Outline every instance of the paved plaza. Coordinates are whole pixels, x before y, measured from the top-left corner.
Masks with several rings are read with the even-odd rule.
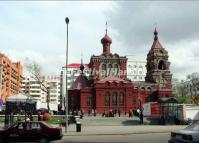
[[[66,128],[62,127],[63,129],[64,135],[69,136],[75,136],[94,135],[120,135],[135,134],[139,134],[158,133],[170,133],[170,132],[175,130],[179,130],[185,127],[186,126],[166,125],[140,125],[139,123],[139,119],[135,117],[134,118],[122,117],[107,118],[97,117],[86,117],[83,119],[79,119],[79,120],[81,123],[81,132],[76,132],[76,126],[75,124],[71,124],[68,128],[68,132],[66,133],[64,132]]]

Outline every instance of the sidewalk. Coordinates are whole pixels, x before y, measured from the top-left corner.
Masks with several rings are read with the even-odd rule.
[[[76,132],[76,125],[73,124],[68,127],[68,131],[69,132],[65,133],[65,129],[63,126],[62,130],[64,135],[67,136],[79,136],[96,135],[122,135],[135,134],[139,134],[156,133],[169,133],[172,131],[179,130],[184,128],[187,126],[166,125],[168,126],[152,125],[144,125],[126,126],[83,126],[82,124],[81,131],[82,132]]]

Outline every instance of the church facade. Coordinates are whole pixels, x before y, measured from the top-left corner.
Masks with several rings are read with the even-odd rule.
[[[140,108],[143,103],[150,102],[155,102],[159,99],[165,97],[172,97],[172,75],[170,72],[170,63],[168,60],[168,53],[163,47],[159,41],[158,34],[157,30],[155,28],[154,35],[154,40],[152,45],[147,55],[147,63],[146,65],[147,71],[145,79],[145,82],[134,82],[127,78],[126,70],[127,60],[126,56],[121,56],[118,54],[112,54],[111,49],[112,39],[108,35],[106,30],[105,36],[101,40],[103,52],[99,55],[95,55],[91,56],[89,66],[91,72],[88,79],[84,74],[84,67],[82,62],[80,68],[81,72],[79,76],[76,80],[71,87],[69,91],[69,110],[78,110],[82,109],[86,114],[92,110],[96,110],[95,111],[100,114],[112,110],[116,110],[122,113],[127,112],[131,109],[136,109]]]

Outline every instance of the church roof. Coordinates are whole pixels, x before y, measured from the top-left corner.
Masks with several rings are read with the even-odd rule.
[[[162,49],[163,48],[159,41],[158,37],[158,33],[155,27],[154,36],[154,41],[152,45],[151,49]]]
[[[70,63],[72,64],[68,64],[68,68],[80,68],[81,64],[82,63]],[[88,68],[88,64],[84,64],[85,67]]]
[[[77,77],[75,81],[72,85],[70,89],[72,90],[76,89],[77,90],[83,89],[87,87],[90,87],[90,83],[86,76],[85,76],[83,72],[84,68],[83,62],[81,59],[81,64],[79,68],[80,68],[81,72],[79,76]]]
[[[78,90],[83,89],[87,87],[90,87],[90,83],[86,76],[84,74],[80,74],[76,79],[75,81],[72,85],[70,89],[72,90],[77,89]]]
[[[129,83],[129,81],[124,80],[118,77],[112,76],[107,76],[109,77],[105,77],[105,78],[98,81],[97,83],[103,83],[108,82],[112,83],[113,82],[120,83],[121,82],[125,83]]]

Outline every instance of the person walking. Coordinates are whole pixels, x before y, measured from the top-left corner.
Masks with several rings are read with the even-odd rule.
[[[120,117],[121,112],[122,111],[118,110],[118,116]]]
[[[143,113],[141,111],[140,116],[140,124],[143,124]]]
[[[41,112],[38,112],[38,121],[41,121],[42,120],[41,116]]]

